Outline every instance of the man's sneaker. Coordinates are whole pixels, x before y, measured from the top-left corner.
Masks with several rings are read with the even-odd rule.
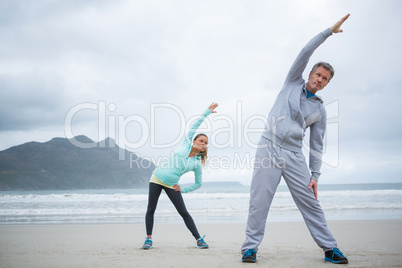
[[[209,247],[207,243],[203,240],[205,236],[205,235],[201,238],[197,239],[197,247],[203,249],[208,249]]]
[[[151,249],[153,247],[153,243],[152,240],[151,240],[147,237],[145,241],[143,247],[142,245],[142,249]]]
[[[338,264],[347,264],[348,262],[348,260],[338,248],[334,248],[333,250],[326,251],[325,254],[325,261],[327,261]]]
[[[256,262],[257,254],[256,256],[256,251],[252,249],[250,249],[248,250],[244,253],[242,258],[242,262],[247,262],[254,263]]]

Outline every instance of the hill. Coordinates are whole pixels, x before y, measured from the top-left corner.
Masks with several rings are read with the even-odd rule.
[[[146,186],[155,167],[154,164],[144,159],[140,159],[134,154],[131,155],[132,159],[140,160],[144,167],[130,166],[130,152],[122,149],[115,145],[114,140],[109,138],[103,141],[96,143],[85,136],[78,136],[74,138],[82,143],[91,144],[93,148],[81,148],[74,145],[69,139],[63,138],[54,138],[46,143],[31,142],[16,146],[10,148],[0,152],[0,190],[43,190],[66,189],[96,189],[119,188],[129,188],[142,187]],[[124,156],[124,160],[119,160],[119,152]]]

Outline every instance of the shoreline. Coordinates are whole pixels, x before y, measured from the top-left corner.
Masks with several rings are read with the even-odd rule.
[[[119,224],[138,225],[145,224],[145,211],[137,215],[83,215],[38,215],[34,216],[30,215],[0,215],[0,226],[5,225],[84,225],[91,224],[96,225]],[[402,209],[373,209],[359,210],[351,209],[339,212],[325,211],[326,221],[356,221],[387,220],[402,220]],[[219,216],[216,212],[205,213],[190,211],[191,214],[196,224],[229,224],[233,223],[237,224],[247,222],[248,211],[231,212],[226,215],[223,211]],[[299,211],[277,211],[271,208],[267,222],[304,222],[303,218]],[[178,224],[182,223],[182,218],[175,210],[168,214],[166,212],[162,213],[158,211],[158,213],[155,218],[159,223],[166,224]]]
[[[160,224],[156,220],[153,233],[154,247],[150,250],[140,250],[145,237],[145,224],[34,224],[0,225],[0,267],[166,267],[243,267],[248,264],[241,263],[240,247],[245,238],[244,233],[246,223],[204,223],[196,224],[201,235],[206,235],[205,240],[211,248],[203,250],[196,248],[194,239],[183,223],[166,223]],[[332,220],[327,222],[337,241],[339,247],[349,259],[348,267],[402,267],[402,219],[393,220]],[[304,222],[297,221],[283,222],[268,222],[266,226],[266,232],[258,253],[257,263],[252,266],[293,267],[329,267],[334,264],[325,263],[323,252],[312,239]]]

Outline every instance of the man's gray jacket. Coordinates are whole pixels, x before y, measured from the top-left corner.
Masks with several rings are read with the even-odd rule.
[[[322,99],[317,96],[311,97],[307,99],[306,88],[306,81],[301,77],[312,54],[332,33],[330,29],[327,29],[320,33],[309,41],[299,54],[289,71],[284,84],[269,114],[265,130],[263,136],[283,148],[298,153],[302,153],[303,141],[306,129],[310,127],[310,140],[309,145],[310,149],[309,162],[309,166],[311,173],[311,178],[318,180],[322,164],[323,142],[326,126],[326,114]]]

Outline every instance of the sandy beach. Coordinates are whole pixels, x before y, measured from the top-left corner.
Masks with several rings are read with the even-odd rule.
[[[240,247],[244,239],[245,223],[210,223],[198,224],[199,232],[206,235],[205,240],[210,245],[209,249],[199,249],[195,247],[195,241],[182,223],[160,224],[156,223],[153,236],[154,248],[147,250],[140,249],[145,237],[145,227],[141,224],[116,224],[106,225],[102,224],[74,225],[0,225],[0,267],[243,267],[248,266],[263,267],[331,267],[336,265],[324,262],[322,250],[316,246],[303,222],[268,222],[265,237],[260,247],[256,264],[241,263]],[[328,221],[330,228],[337,240],[339,248],[348,256],[350,263],[345,267],[402,267],[402,220],[350,220],[346,221]]]

